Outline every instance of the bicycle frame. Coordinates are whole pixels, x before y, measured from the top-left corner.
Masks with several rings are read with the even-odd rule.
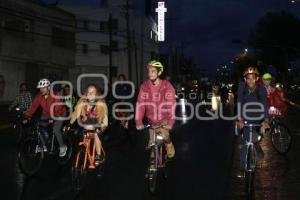
[[[158,135],[156,134],[156,130],[161,127],[153,127],[155,128],[151,128],[153,129],[152,138],[154,138],[154,146],[153,146],[155,150],[154,158],[155,160],[155,169],[162,168],[164,167],[163,160],[163,147],[162,149],[163,145],[162,144],[158,142]]]
[[[248,155],[250,148],[254,149],[253,134],[254,133],[253,129],[256,127],[260,127],[262,125],[256,124],[245,124],[244,126],[249,128],[249,139],[246,144],[247,147],[245,163],[245,171],[250,171],[248,170],[254,171],[255,165],[253,166],[248,166],[247,159],[248,161]],[[256,158],[254,158],[255,164],[256,162]]]
[[[95,134],[90,133],[83,135],[83,139],[80,143],[79,141],[79,147],[82,146],[83,146],[85,150],[84,159],[83,167],[84,171],[87,167],[87,164],[89,169],[95,169],[95,167],[94,160],[96,151],[96,147],[93,143],[92,153],[90,150],[91,146],[91,142],[94,141],[95,137]],[[76,160],[75,167],[78,168],[78,166],[80,154],[77,154]]]
[[[154,155],[154,163],[153,162],[153,160],[151,160],[151,164],[153,164],[154,164],[155,167],[155,170],[165,167],[163,159],[163,138],[157,139],[162,136],[157,135],[157,129],[158,129],[164,126],[160,125],[158,126],[148,125],[144,128],[152,129],[153,130],[152,135],[153,140],[151,145],[151,149],[152,149],[151,153],[152,155],[152,151]],[[152,159],[151,157],[151,155],[150,155],[150,159]]]
[[[94,169],[96,168],[95,164],[96,146],[94,143],[95,139],[95,134],[97,134],[92,132],[94,131],[85,131],[82,141],[80,141],[78,145],[79,147],[83,147],[85,152],[84,153],[84,157],[83,168],[84,170],[88,168],[90,169]],[[78,153],[76,157],[75,166],[75,168],[78,168],[79,166],[80,153]],[[104,156],[105,156],[105,152],[102,146],[101,149],[101,150]],[[92,147],[92,151],[91,149],[91,145],[93,145]],[[91,133],[88,133],[89,132]]]

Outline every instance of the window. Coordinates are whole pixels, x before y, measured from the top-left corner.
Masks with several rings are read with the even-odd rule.
[[[112,25],[112,28],[113,32],[117,32],[119,27],[118,20],[119,19],[112,19],[112,23],[111,21]]]
[[[101,21],[100,24],[100,31],[104,32],[108,32],[109,30],[108,23],[105,21]]]
[[[100,24],[100,31],[105,32],[109,32],[109,21],[101,21]],[[119,27],[118,20],[119,19],[112,19],[111,23],[112,29],[113,32],[117,32]]]
[[[25,22],[21,20],[9,20],[5,21],[5,29],[9,31],[11,31],[11,33],[9,34],[20,37],[24,37],[26,32],[25,31]]]
[[[84,54],[88,54],[88,44],[82,44],[82,53]]]
[[[112,41],[112,51],[118,51],[119,50],[118,47],[118,41]]]
[[[87,20],[83,20],[83,28],[84,30],[88,30],[89,28],[89,21]]]
[[[109,46],[107,45],[101,45],[100,48],[100,52],[103,54],[109,54],[110,53],[109,48]]]
[[[108,5],[108,0],[100,0],[100,6],[103,7],[107,7]]]
[[[52,29],[52,42],[55,46],[70,49],[75,49],[75,33],[73,32],[67,31],[60,28],[54,27]]]

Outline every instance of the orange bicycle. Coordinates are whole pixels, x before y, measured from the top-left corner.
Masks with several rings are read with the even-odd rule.
[[[75,190],[78,191],[82,189],[85,183],[87,175],[88,170],[92,170],[96,168],[95,162],[96,148],[94,144],[95,137],[96,131],[94,130],[83,130],[81,135],[81,139],[78,145],[78,151],[75,157],[73,166],[72,167],[72,185]],[[104,155],[104,159],[105,157],[105,153],[103,148],[101,146],[101,154]],[[101,167],[101,164],[98,166]]]

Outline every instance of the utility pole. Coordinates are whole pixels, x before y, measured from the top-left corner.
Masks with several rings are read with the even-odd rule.
[[[141,38],[139,39],[141,39],[140,43],[141,41],[140,56],[140,73],[139,82],[138,82],[139,84],[142,83],[144,74],[144,64],[145,66],[144,59],[144,36],[145,38],[144,32],[145,34],[144,25],[144,18],[142,18],[141,23]]]
[[[137,54],[138,49],[135,35],[135,31],[133,34],[134,46],[134,55],[135,61],[134,59],[135,63],[135,68],[136,82],[135,82],[137,86],[139,82],[138,79],[138,52]]]
[[[126,24],[127,34],[127,43],[128,59],[128,79],[131,80],[132,80],[132,54],[131,49],[132,51],[131,37],[130,14],[130,9],[129,0],[126,0],[125,11]]]
[[[108,23],[109,33],[109,80],[112,85],[112,78],[113,58],[112,59],[113,55],[112,55],[113,53],[113,47],[112,45],[113,41],[112,36],[113,32],[112,21],[112,15],[110,12],[109,17]]]

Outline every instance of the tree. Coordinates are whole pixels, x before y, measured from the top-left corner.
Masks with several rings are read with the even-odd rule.
[[[255,32],[250,40],[252,45],[256,48],[257,52],[257,58],[267,65],[272,65],[280,71],[285,73],[287,70],[288,63],[300,57],[300,19],[290,13],[284,12],[273,12],[268,14],[261,18],[257,24]]]

